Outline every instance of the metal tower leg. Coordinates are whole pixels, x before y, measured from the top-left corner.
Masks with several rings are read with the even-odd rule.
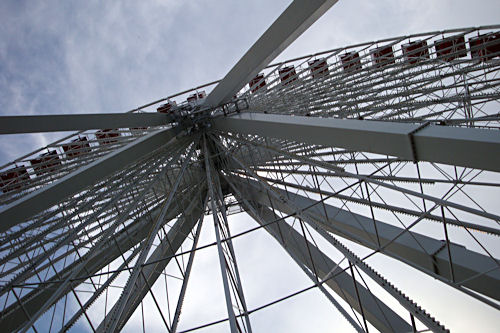
[[[196,207],[191,211],[180,218],[153,252],[143,266],[140,277],[139,276],[118,320],[116,330],[121,330],[127,322],[130,317],[154,284],[161,273],[166,267],[196,223],[202,219],[204,208],[202,197],[207,195],[201,193],[195,195],[191,201],[196,203]],[[110,318],[105,318],[101,323],[97,329],[98,332],[103,330],[106,323],[110,322]],[[110,311],[107,317],[111,317],[111,315],[116,309],[118,302]]]
[[[216,193],[218,193],[218,200],[217,200],[219,212],[220,212],[222,216],[223,224],[219,225],[220,228],[224,235],[227,240],[225,243],[229,251],[230,261],[233,265],[234,270],[233,275],[233,280],[235,280],[237,296],[239,298],[243,311],[243,316],[245,320],[246,327],[247,333],[252,333],[252,331],[249,316],[240,275],[232,240],[227,217],[226,208],[224,203],[220,180],[218,174],[215,174],[214,176],[216,184]]]
[[[99,331],[115,331],[118,327],[120,318],[124,312],[126,306],[140,273],[143,271],[143,266],[157,233],[164,222],[165,216],[166,216],[178,187],[183,179],[183,175],[189,163],[194,150],[193,146],[182,164],[181,171],[174,185],[170,191],[169,195],[163,206],[160,214],[154,223],[154,225],[150,228],[148,236],[141,246],[142,248],[140,255],[136,262],[133,270],[119,299],[110,315],[109,321],[105,321],[105,325],[101,325]]]
[[[203,147],[207,180],[213,217],[216,239],[220,266],[223,283],[227,311],[228,313],[230,328],[232,333],[237,333],[238,331],[237,323],[233,308],[227,276],[228,267],[227,267],[221,243],[221,238],[219,228],[220,223],[217,214],[218,211],[216,203],[217,199],[214,188],[211,172],[212,167],[209,158],[210,153],[207,148],[206,137],[203,140]]]
[[[500,280],[500,272],[497,262],[491,258],[469,250],[462,246],[450,244],[450,251],[454,257],[461,258],[460,262],[453,262],[454,271],[458,279],[456,283],[452,283],[449,268],[449,258],[446,251],[439,251],[446,243],[426,236],[375,220],[376,230],[372,219],[325,204],[317,206],[317,201],[273,187],[273,191],[281,197],[286,198],[286,202],[270,198],[256,181],[245,179],[238,179],[234,176],[234,184],[246,184],[241,193],[266,206],[271,206],[287,214],[294,213],[297,209],[330,232],[337,234],[367,247],[381,252],[404,262],[455,287],[460,286],[459,281],[465,281],[462,285],[499,300],[500,296],[497,286]],[[377,238],[382,243],[382,249],[377,245]],[[469,280],[472,276],[475,279]]]
[[[298,265],[302,268],[304,272],[318,287],[332,303],[342,315],[346,318],[356,331],[360,333],[365,332],[363,328],[357,323],[337,301],[325,288],[323,284],[317,283],[319,282],[316,276],[295,256],[289,251],[287,247],[283,247],[287,252]],[[259,204],[253,203],[253,205],[249,202],[233,184],[225,178],[227,182],[231,187],[234,192],[235,196],[240,200],[246,212],[256,220],[262,226],[267,225],[267,222],[261,216],[254,206],[259,206]]]
[[[196,249],[201,232],[201,230],[204,218],[204,209],[199,219],[198,226],[195,232],[194,240],[192,246],[191,251],[185,271],[182,285],[180,290],[175,312],[172,320],[171,331],[174,333],[176,332],[182,308],[183,303],[189,280],[194,259],[196,253]],[[208,196],[204,201],[204,207],[206,207],[208,202]]]
[[[367,320],[379,330],[385,332],[389,331],[394,332],[404,332],[411,331],[411,326],[367,289],[357,281],[353,283],[352,277],[344,271],[338,268],[338,264],[334,262],[323,253],[310,242],[304,239],[302,235],[296,231],[287,223],[279,223],[267,224],[280,218],[272,210],[259,204],[250,202],[256,209],[260,216],[254,216],[251,210],[246,211],[257,220],[256,221],[262,225],[268,224],[264,228],[297,260],[307,267],[312,272],[316,272],[320,281],[325,283],[359,313],[364,313]],[[359,303],[357,295],[359,295],[360,302]]]

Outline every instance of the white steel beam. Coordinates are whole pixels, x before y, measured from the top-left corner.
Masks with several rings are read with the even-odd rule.
[[[249,202],[256,210],[244,204],[243,206],[247,213],[251,216],[261,225],[265,225],[265,229],[278,241],[289,254],[293,258],[305,266],[313,273],[317,274],[319,281],[326,280],[326,284],[352,307],[359,313],[363,313],[368,321],[379,330],[382,332],[411,332],[411,326],[377,297],[361,284],[353,279],[350,275],[338,267],[338,265],[286,222],[274,223],[269,224],[270,222],[281,219],[269,208],[256,203]]]
[[[372,279],[382,286],[388,292],[404,307],[413,315],[419,319],[423,323],[434,332],[449,332],[446,328],[434,319],[434,318],[424,311],[415,303],[369,266],[356,255],[327,232],[316,223],[303,214],[297,214],[298,218],[307,223],[312,227],[326,240],[331,244],[348,259],[350,263],[358,267]],[[261,207],[260,210],[264,210],[263,206],[256,203],[251,204],[246,199],[242,197],[241,192],[229,180],[228,182],[238,199],[249,213],[253,213],[254,218],[260,216],[253,207]],[[263,226],[272,233],[273,228],[276,234],[275,239],[286,230],[280,230],[283,223],[273,223],[278,217],[273,220],[257,221]],[[352,319],[342,308],[338,306],[335,300],[330,298],[339,311],[348,319],[353,327],[359,331],[363,331]],[[309,271],[305,270],[308,275],[315,280]],[[301,267],[302,265],[300,262],[296,261]],[[285,229],[291,227],[287,225]],[[278,229],[279,233],[276,233],[276,229]],[[275,192],[270,194],[274,196]],[[327,292],[327,296],[331,295]]]
[[[165,129],[154,132],[139,139],[103,157],[96,161],[85,166],[46,186],[23,197],[3,207],[0,211],[0,232],[3,232],[15,225],[23,222],[34,215],[47,209],[103,178],[112,174],[118,170],[131,163],[136,161],[175,138],[177,131],[176,129]]]
[[[403,233],[404,229],[326,204],[318,204],[315,200],[274,187],[274,193],[287,200],[282,201],[271,198],[256,181],[233,176],[230,181],[241,189],[243,196],[265,206],[272,207],[286,214],[295,214],[298,209],[304,215],[330,232],[337,234],[350,240],[404,262],[423,272],[452,285],[461,285],[500,301],[500,291],[497,287],[500,282],[500,268],[497,260],[470,250],[460,245],[450,243],[449,248],[453,259],[453,265],[455,283],[451,283],[450,266],[449,257],[446,250],[446,242],[413,232]],[[377,239],[383,248],[379,248]],[[401,234],[396,240],[392,239]]]
[[[214,107],[230,99],[246,84],[306,30],[333,5],[339,0],[294,0],[287,8],[266,31],[219,83],[207,97],[206,104]]]
[[[32,133],[43,132],[55,132],[96,129],[117,128],[130,128],[156,126],[164,125],[172,120],[170,116],[165,114],[159,113],[107,113],[102,114],[80,114],[46,115],[8,116],[0,116],[0,134]]]
[[[228,268],[221,243],[221,239],[219,227],[220,223],[218,217],[218,208],[216,202],[218,199],[216,196],[213,183],[214,181],[211,174],[212,165],[209,159],[209,151],[207,148],[206,138],[204,138],[203,144],[204,158],[208,187],[209,192],[215,231],[219,260],[219,264],[221,271],[221,276],[223,281],[223,285],[230,328],[231,333],[237,333],[239,330],[231,298],[229,282],[228,281]]]
[[[142,272],[144,264],[153,245],[154,240],[158,232],[164,223],[164,220],[169,211],[175,195],[180,184],[184,177],[188,165],[194,152],[194,147],[191,147],[190,151],[184,159],[180,172],[170,190],[165,202],[162,206],[160,215],[148,226],[149,230],[148,236],[141,244],[141,251],[138,258],[134,264],[133,269],[128,278],[127,282],[122,291],[120,297],[116,303],[113,310],[110,314],[109,320],[105,320],[98,331],[99,332],[113,332],[117,331],[118,324],[133,291],[137,284],[137,281]]]
[[[154,220],[160,213],[161,207],[159,206],[151,212],[151,216],[146,215],[138,219],[126,228],[119,231],[100,248],[97,253],[87,260],[88,255],[82,257],[69,265],[52,278],[47,281],[53,283],[45,283],[40,285],[40,287],[26,294],[22,297],[20,302],[13,303],[3,311],[0,321],[0,327],[9,332],[18,330],[29,319],[25,314],[33,315],[39,311],[39,310],[53,294],[56,288],[76,270],[82,262],[86,261],[85,266],[82,270],[85,276],[89,276],[94,274],[139,243],[148,235],[149,229],[145,226],[149,225],[151,217]],[[174,206],[164,219],[165,224],[166,223],[182,212],[189,214],[196,206],[197,200],[192,200],[194,196],[194,191],[190,191],[184,195],[178,196],[176,202],[179,204]],[[67,284],[61,296],[71,291],[71,285]],[[85,281],[77,278],[72,282],[75,286]],[[205,189],[193,188],[197,191],[206,193]]]
[[[194,208],[183,214],[177,221],[153,252],[145,263],[141,270],[141,274],[134,286],[131,294],[127,300],[123,311],[118,319],[117,331],[121,331],[137,307],[139,305],[178,250],[195,225],[203,216],[204,208],[203,199],[206,195],[206,190],[195,194],[191,201],[194,205]],[[109,319],[116,309],[118,303],[115,304],[106,317],[96,330],[98,332],[104,330],[104,325]]]
[[[213,120],[214,129],[236,133],[253,134],[302,142],[395,156],[409,160],[434,162],[500,172],[500,133],[496,130],[429,125],[425,126],[404,123],[361,120],[309,117],[256,113],[243,113],[228,117],[220,117]]]

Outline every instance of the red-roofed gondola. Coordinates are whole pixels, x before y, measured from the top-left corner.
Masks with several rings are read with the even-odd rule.
[[[17,166],[19,167],[12,168],[5,171],[0,174],[0,189],[5,193],[15,190],[22,188],[22,182],[31,179],[26,169],[26,167],[22,166]]]
[[[371,51],[371,57],[373,65],[374,66],[378,68],[384,67],[388,65],[396,63],[395,62],[395,60],[393,51],[392,46],[388,45],[390,46],[385,46],[379,47]]]
[[[496,57],[500,56],[500,33],[495,33],[491,34],[480,35],[469,39],[469,43],[471,54],[472,59],[478,59],[482,61],[490,60]]]
[[[425,59],[429,59],[429,52],[428,47],[426,41],[413,41],[402,45],[402,49],[404,58],[407,63],[414,64],[421,61]]]
[[[352,52],[347,52],[344,54],[340,55],[340,57],[344,71],[347,72],[351,72],[362,69],[361,61],[360,60],[359,53],[354,51],[350,51]]]
[[[161,105],[157,108],[157,112],[162,113],[168,113],[172,111],[177,105],[178,104],[174,101],[169,101],[166,103]]]
[[[117,142],[117,140],[111,138],[115,138],[120,136],[120,132],[119,134],[116,129],[103,129],[96,132],[95,133],[96,138],[100,145],[105,144],[109,144]]]
[[[460,35],[458,36],[454,36],[448,37],[438,41],[435,41],[434,44],[436,52],[436,56],[441,59],[448,62],[460,57],[466,57],[467,53],[464,36]]]
[[[282,85],[287,85],[297,80],[297,75],[294,67],[293,65],[291,66],[286,66],[280,69],[279,70],[279,75]]]
[[[252,93],[254,93],[257,91],[261,88],[266,86],[266,82],[264,78],[264,74],[258,74],[257,76],[252,79],[249,83],[249,86]]]
[[[33,168],[34,172],[39,176],[40,176],[47,172],[52,172],[56,170],[57,166],[61,165],[61,162],[59,158],[56,150],[53,150],[46,153],[42,154],[37,158],[31,160],[30,163]]]
[[[316,59],[308,62],[312,77],[315,79],[323,77],[328,75],[329,71],[328,66],[326,59]]]
[[[86,137],[80,137],[70,142],[72,143],[63,144],[62,147],[67,157],[67,158],[72,159],[76,157],[81,154],[86,153],[90,151],[90,146]]]

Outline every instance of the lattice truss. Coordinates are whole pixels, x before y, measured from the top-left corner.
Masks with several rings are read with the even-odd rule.
[[[369,266],[371,256],[389,256],[499,310],[499,229],[500,142],[499,135],[500,33],[497,26],[405,36],[340,48],[256,69],[260,73],[233,97],[211,106],[199,87],[120,115],[91,118],[67,115],[63,126],[72,127],[72,118],[78,120],[79,131],[3,166],[0,201],[0,276],[1,326],[3,331],[67,331],[79,320],[95,331],[120,331],[134,313],[145,313],[141,303],[146,296],[153,299],[154,309],[167,330],[174,332],[182,321],[181,310],[196,252],[205,247],[217,247],[228,317],[209,325],[227,322],[232,332],[251,332],[252,314],[272,304],[247,306],[232,240],[260,229],[269,232],[311,280],[310,288],[319,288],[356,331],[448,331],[443,325],[392,284],[389,277]],[[4,117],[3,133],[56,130],[34,118]],[[249,214],[258,224],[239,234],[231,234],[231,215],[242,212]],[[202,223],[214,225],[215,240],[207,245],[198,244]],[[173,99],[189,95],[191,101],[174,105]],[[157,112],[155,103],[167,101]]]

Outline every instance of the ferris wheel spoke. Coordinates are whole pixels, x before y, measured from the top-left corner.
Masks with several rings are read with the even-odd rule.
[[[240,90],[261,70],[265,67],[306,30],[333,5],[338,1],[336,0],[316,0],[312,1],[294,0],[287,8],[264,33],[217,85],[207,98],[206,104],[210,106],[216,106],[230,99]]]
[[[240,331],[240,324],[237,318],[242,316],[245,321],[241,323],[245,331],[251,333],[252,331],[240,276],[232,243],[230,236],[229,226],[227,222],[226,209],[223,202],[223,195],[218,174],[213,172],[214,168],[210,157],[217,154],[217,146],[205,136],[203,142],[204,159],[211,206],[213,218],[221,273],[226,304],[231,332],[235,333]],[[221,234],[225,239],[229,239],[225,244],[221,244]],[[236,316],[233,307],[236,307],[240,313],[238,317]],[[231,292],[233,292],[234,302],[231,296]]]
[[[280,115],[271,115],[251,113],[246,113],[235,116],[214,119],[215,129],[223,131],[236,132],[248,134],[256,134],[267,137],[275,137],[314,144],[322,144],[396,156],[406,159],[436,162],[495,171],[500,171],[497,156],[500,156],[500,140],[496,132],[491,130],[403,124],[401,123],[361,121],[361,120],[320,119],[312,117],[295,117]],[[494,154],[484,154],[485,147]],[[464,148],[469,152],[463,155]]]
[[[309,271],[317,273],[320,281],[326,281],[325,283],[359,313],[362,313],[371,324],[381,331],[411,331],[411,326],[387,306],[360,283],[352,279],[350,275],[344,271],[336,271],[338,264],[331,260],[314,245],[307,240],[287,223],[271,224],[264,228],[278,241],[294,260],[307,267]],[[278,219],[279,217],[273,213],[271,209],[254,203],[256,208],[253,213],[249,208],[248,212],[259,224],[264,225],[268,222]],[[259,215],[253,214],[257,210]]]
[[[109,114],[69,114],[47,115],[13,116],[0,116],[0,134],[30,133],[53,132],[80,130],[110,128],[130,128],[146,126],[156,126],[165,125],[172,120],[170,116],[159,113],[155,114],[151,113],[111,113]]]

